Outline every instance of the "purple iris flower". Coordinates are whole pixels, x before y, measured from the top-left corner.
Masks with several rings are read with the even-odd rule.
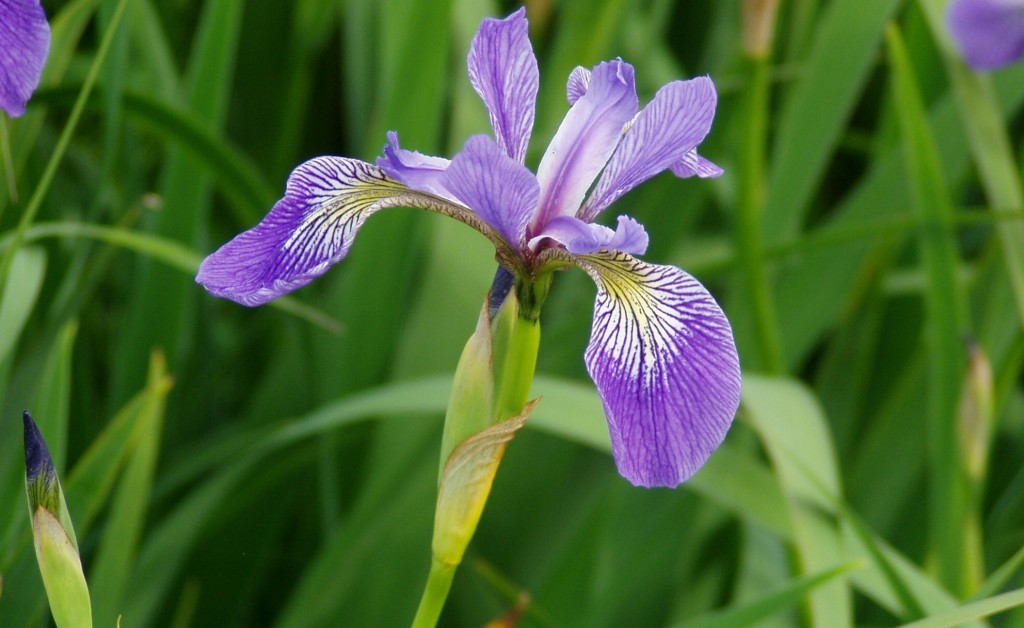
[[[1011,63],[1024,56],[1024,0],[953,0],[947,8],[946,21],[951,34],[967,64],[978,70],[991,70]]]
[[[38,85],[50,46],[50,31],[45,14],[38,0],[0,0],[0,107],[13,117],[21,116],[25,110],[25,105]]]
[[[639,109],[632,66],[618,59],[571,72],[567,89],[570,108],[534,173],[523,166],[533,125],[539,75],[523,8],[505,19],[485,19],[473,41],[468,59],[470,80],[487,107],[495,137],[472,136],[451,160],[402,149],[393,131],[376,165],[345,157],[317,157],[297,167],[289,177],[285,195],[257,226],[237,236],[203,261],[196,280],[210,292],[252,307],[307,284],[345,256],[357,231],[369,215],[385,207],[410,206],[443,213],[476,228],[495,244],[497,260],[521,283],[529,283],[570,265],[584,269],[597,285],[591,336],[584,360],[602,398],[618,472],[637,486],[676,486],[697,471],[724,438],[740,402],[740,367],[729,321],[711,295],[695,278],[675,267],[646,263],[633,256],[645,252],[649,235],[631,218],[619,216],[615,230],[593,222],[609,205],[638,184],[667,169],[682,177],[715,177],[723,171],[695,151],[711,127],[717,99],[715,88],[707,76],[664,85],[645,108]]]

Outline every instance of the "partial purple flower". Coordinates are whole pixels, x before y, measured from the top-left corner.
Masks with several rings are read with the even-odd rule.
[[[950,32],[966,63],[976,70],[992,70],[1013,62],[1024,56],[1024,0],[954,0],[947,6],[946,21]]]
[[[45,14],[38,0],[0,0],[0,107],[14,118],[24,114],[26,104],[38,85],[50,46],[50,31]]]
[[[400,148],[397,134],[392,132],[377,165],[342,157],[319,157],[298,166],[289,178],[285,196],[256,227],[241,234],[204,260],[196,280],[212,293],[248,305],[259,305],[308,283],[346,255],[356,232],[369,215],[384,207],[413,206],[443,213],[475,227],[495,244],[498,261],[522,284],[572,265],[584,269],[597,285],[592,331],[584,360],[603,400],[617,468],[629,481],[642,486],[676,486],[697,471],[723,439],[739,405],[740,367],[729,321],[708,291],[694,278],[678,268],[646,263],[633,256],[645,253],[649,236],[637,221],[621,215],[614,230],[593,221],[615,201],[645,180],[667,170],[681,177],[716,177],[723,171],[695,150],[710,130],[718,95],[708,77],[667,83],[644,108],[639,107],[632,66],[618,58],[571,72],[567,85],[569,110],[533,174],[524,164],[533,125],[539,77],[523,8],[505,19],[485,19],[471,45],[469,68],[471,82],[487,107],[495,137],[472,136],[450,161]]]

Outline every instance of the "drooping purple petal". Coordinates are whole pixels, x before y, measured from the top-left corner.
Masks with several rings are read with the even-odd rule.
[[[564,246],[568,252],[579,255],[608,250],[638,255],[645,253],[649,241],[648,235],[642,226],[634,219],[624,216],[619,216],[616,231],[602,225],[585,222],[573,216],[557,216],[546,224],[543,232],[532,238],[529,243],[531,247],[538,247],[545,238],[549,238]]]
[[[384,155],[377,158],[377,166],[389,176],[413,189],[454,200],[444,185],[444,173],[450,164],[450,160],[440,157],[425,155],[421,153],[400,148],[397,133],[390,130],[387,134],[388,144],[383,147]]]
[[[580,218],[590,221],[617,199],[637,185],[667,169],[684,159],[704,138],[709,132],[714,115],[717,97],[713,83],[707,76],[685,81],[674,81],[661,88],[650,103],[641,111],[623,137],[589,198],[578,214]]]
[[[946,21],[951,34],[967,64],[978,70],[992,70],[1024,57],[1024,0],[954,0],[947,6]]]
[[[571,107],[551,142],[539,166],[537,177],[541,187],[540,208],[532,224],[533,231],[539,232],[548,221],[558,215],[575,215],[591,184],[607,163],[620,139],[625,126],[636,113],[638,105],[632,66],[619,60],[599,64],[593,71],[587,92]]]
[[[24,114],[26,104],[38,85],[50,46],[50,31],[45,14],[38,0],[0,0],[0,108],[14,118]]]
[[[533,174],[524,166],[505,154],[492,139],[483,135],[469,137],[460,153],[456,155],[446,173],[445,185],[457,198],[490,225],[513,247],[521,247],[524,242],[526,227],[536,208],[539,195],[539,186]]]
[[[200,266],[196,281],[213,294],[250,306],[260,305],[305,285],[345,257],[358,230],[369,216],[383,208],[400,206],[423,208],[448,215],[475,227],[497,244],[502,244],[491,228],[466,208],[412,189],[390,178],[376,166],[354,159],[327,156],[315,158],[300,165],[289,176],[285,195],[258,225],[240,234],[205,259]]]
[[[483,21],[471,44],[468,60],[468,70],[471,83],[486,105],[498,145],[507,155],[520,164],[524,163],[535,117],[535,107],[539,84],[539,70],[528,35],[528,24],[523,7],[503,20],[488,18]]]
[[[570,74],[567,83],[567,99],[570,106],[574,105],[588,90],[591,77],[591,71],[581,66],[577,66]]]
[[[716,178],[720,176],[724,173],[723,169],[712,162],[700,156],[695,148],[690,151],[679,161],[670,166],[670,170],[679,178],[688,178],[694,176],[701,178]]]
[[[731,328],[724,314],[708,291],[694,278],[676,267],[648,264],[624,254],[601,254],[576,257],[577,262],[592,276],[598,287],[591,336],[585,357],[587,368],[602,397],[611,435],[613,452],[619,472],[634,485],[674,487],[696,472],[723,440],[736,412],[740,398],[740,368]]]

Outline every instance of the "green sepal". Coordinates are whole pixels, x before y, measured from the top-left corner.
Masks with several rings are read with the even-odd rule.
[[[46,443],[29,413],[23,415],[25,436],[26,474],[26,491],[37,560],[53,618],[58,627],[92,627],[91,602],[80,559],[77,540],[61,486]]]

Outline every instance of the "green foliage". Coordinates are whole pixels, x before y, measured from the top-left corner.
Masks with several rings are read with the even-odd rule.
[[[719,111],[702,153],[726,169],[724,178],[708,182],[659,176],[621,199],[607,217],[634,215],[651,232],[650,262],[679,264],[710,287],[733,321],[745,373],[744,406],[728,439],[703,470],[677,491],[633,489],[615,473],[600,401],[582,366],[594,288],[582,273],[557,273],[542,315],[535,409],[508,448],[440,623],[473,626],[517,616],[521,626],[720,625],[1022,625],[1024,577],[1024,216],[1021,199],[1024,62],[980,77],[962,65],[943,31],[942,0],[796,0],[780,3],[771,53],[751,56],[742,46],[740,3],[597,0],[527,2],[542,79],[529,165],[534,167],[566,109],[564,86],[569,69],[620,55],[635,66],[642,103],[666,80],[707,73],[720,89]],[[494,273],[489,244],[461,224],[401,208],[371,218],[344,264],[274,307],[251,310],[208,296],[192,280],[201,256],[254,222],[280,196],[290,168],[319,153],[373,159],[393,128],[406,148],[450,156],[471,133],[489,132],[487,117],[464,72],[467,46],[482,16],[507,14],[515,4],[468,0],[241,2],[73,0],[45,3],[53,25],[53,47],[42,86],[23,118],[4,121],[15,188],[0,180],[0,484],[0,626],[44,625],[49,619],[24,503],[20,413],[29,408],[44,426],[81,548],[97,625],[281,625],[408,625],[428,577],[443,418],[453,374]],[[969,464],[962,440],[976,381],[965,335],[991,372],[977,457]]]

